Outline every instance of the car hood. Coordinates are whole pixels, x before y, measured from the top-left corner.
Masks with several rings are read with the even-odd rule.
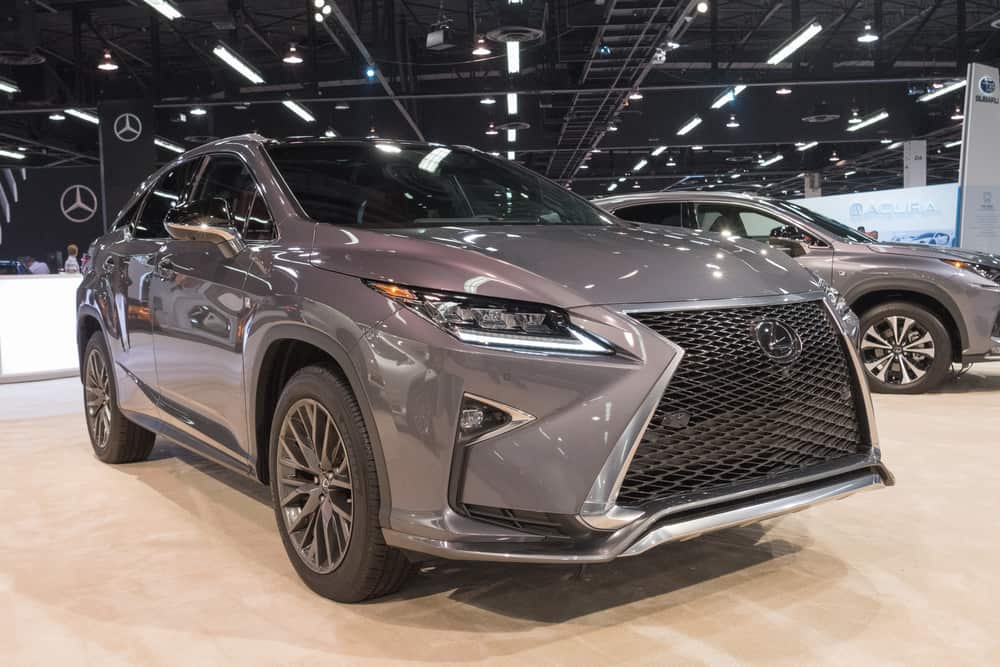
[[[365,278],[441,290],[541,302],[566,307],[587,305],[647,303],[781,295],[817,289],[813,277],[786,255],[755,242],[699,232],[645,225],[575,226],[533,225],[495,225],[404,229],[380,232],[321,225],[317,226],[312,262],[319,267]]]
[[[956,248],[924,245],[920,244],[906,244],[884,243],[868,246],[872,251],[877,253],[918,257],[927,259],[954,260],[1000,268],[1000,256],[993,254]]]

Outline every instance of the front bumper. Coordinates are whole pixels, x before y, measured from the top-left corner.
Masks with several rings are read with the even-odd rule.
[[[778,516],[796,512],[822,503],[841,499],[859,492],[894,485],[894,478],[882,463],[874,457],[849,466],[832,469],[804,477],[750,490],[648,511],[639,519],[613,533],[598,534],[576,540],[538,540],[527,542],[500,540],[473,542],[430,538],[384,529],[385,542],[398,548],[449,559],[533,563],[604,563],[620,557],[634,556],[666,543],[691,539],[710,532],[747,525]]]

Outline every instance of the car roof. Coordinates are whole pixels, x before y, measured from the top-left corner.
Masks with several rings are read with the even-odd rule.
[[[775,200],[768,197],[744,193],[720,191],[712,191],[676,190],[670,191],[612,196],[593,199],[592,203],[602,208],[609,209],[615,209],[627,205],[670,202],[692,202],[690,201],[721,203],[758,203],[765,204]]]

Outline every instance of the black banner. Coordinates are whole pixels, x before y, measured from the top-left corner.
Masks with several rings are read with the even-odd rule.
[[[141,181],[155,169],[156,150],[154,143],[155,125],[153,108],[150,102],[143,100],[118,100],[104,102],[98,105],[98,116],[100,120],[100,144],[103,222],[106,227],[112,223],[115,216]]]
[[[102,209],[99,198],[100,178],[98,166],[42,169],[0,169],[0,260],[16,259],[27,255],[47,261],[53,270],[61,267],[66,255],[66,246],[71,243],[76,244],[84,254],[93,240],[102,233]]]

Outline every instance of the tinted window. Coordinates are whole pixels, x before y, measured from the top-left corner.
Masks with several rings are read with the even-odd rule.
[[[683,204],[679,202],[656,203],[644,204],[617,209],[614,214],[626,220],[637,222],[678,227],[683,226],[682,210]]]
[[[184,163],[165,173],[146,195],[145,202],[141,212],[133,224],[133,235],[138,238],[149,238],[153,239],[164,238],[168,236],[163,224],[166,213],[172,208],[180,203],[191,180],[199,160],[193,160]]]
[[[268,147],[272,159],[307,215],[314,220],[342,225],[384,228],[464,224],[605,225],[612,221],[588,203],[555,184],[512,163],[469,150],[429,146],[407,146],[380,142],[359,144],[297,144]]]
[[[255,197],[242,232],[244,239],[248,241],[267,240],[274,238],[273,225],[272,219],[262,195],[258,192]]]
[[[192,197],[193,202],[217,198],[225,200],[237,227],[243,228],[255,196],[257,192],[256,183],[249,169],[240,159],[230,156],[210,156],[206,167]]]
[[[767,238],[778,233],[776,230],[783,228],[785,224],[771,217],[755,211],[743,210],[740,214],[740,218],[749,237],[759,240]]]

